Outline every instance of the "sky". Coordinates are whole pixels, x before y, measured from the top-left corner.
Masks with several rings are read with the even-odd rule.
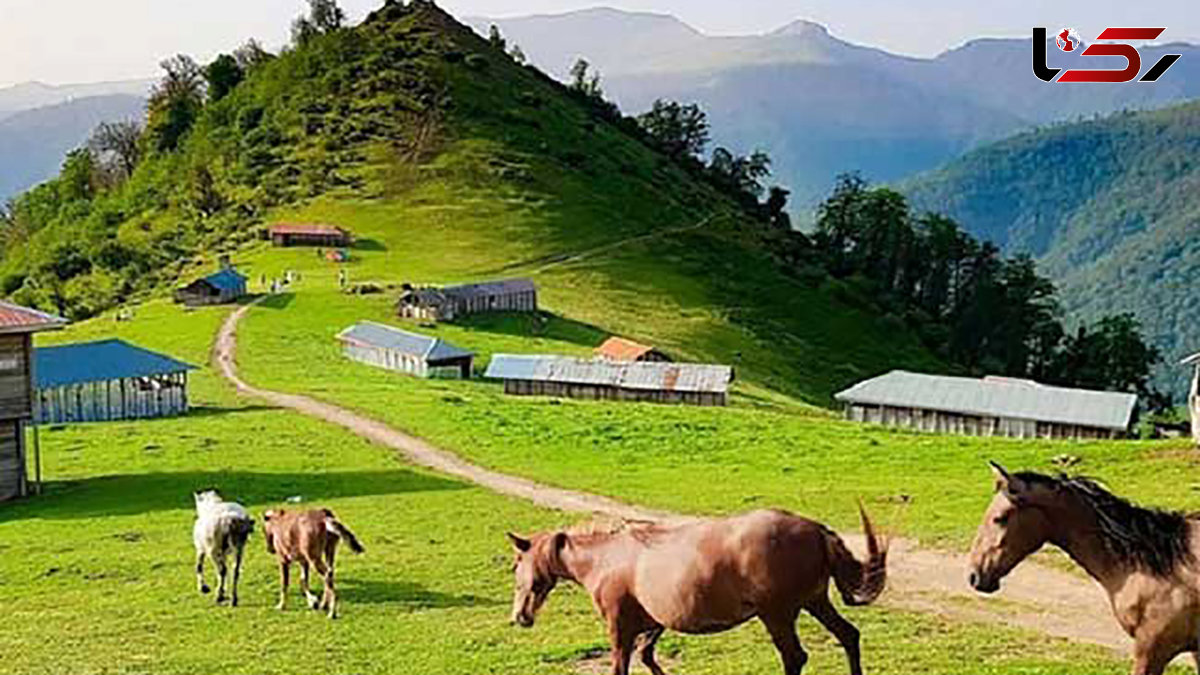
[[[709,34],[747,34],[767,32],[801,18],[826,24],[837,37],[907,55],[932,56],[978,36],[1028,36],[1032,27],[1077,28],[1086,41],[1107,26],[1167,26],[1164,38],[1200,41],[1200,15],[1196,0],[999,0],[976,2],[965,0],[631,0],[439,0],[442,6],[459,16],[509,17],[535,13],[556,13],[598,6],[672,14]],[[291,18],[303,11],[304,0],[0,0],[0,87],[28,81],[62,84],[154,77],[159,60],[176,53],[186,53],[204,62],[254,36],[272,49],[285,43]],[[358,21],[383,0],[339,0],[352,19]]]

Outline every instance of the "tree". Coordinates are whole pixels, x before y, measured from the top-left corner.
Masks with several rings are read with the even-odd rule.
[[[711,176],[715,182],[731,192],[743,201],[756,203],[765,190],[762,180],[769,176],[771,161],[768,155],[761,151],[756,151],[748,156],[737,156],[724,147],[718,147],[713,153],[708,169]]]
[[[514,44],[509,51],[510,57],[517,63],[523,65],[527,63],[527,57],[519,45]]]
[[[636,118],[639,124],[659,145],[666,153],[674,158],[693,157],[702,154],[710,139],[710,126],[705,112],[697,104],[683,105],[677,102],[660,99],[655,101],[651,110]]]
[[[149,112],[147,129],[157,151],[167,152],[175,150],[200,114],[203,104],[205,92],[205,81],[203,69],[189,56],[179,55],[160,63],[165,73],[163,78],[152,90],[148,105]]]
[[[599,73],[592,72],[591,65],[586,59],[580,58],[572,67],[570,72],[572,80],[569,88],[591,98],[602,98],[601,77]]]
[[[77,149],[68,154],[60,172],[58,180],[59,194],[62,200],[66,202],[91,200],[95,193],[96,166],[92,154],[85,149]]]
[[[229,94],[244,78],[245,74],[235,57],[227,54],[221,54],[210,64],[204,70],[204,76],[207,83],[208,101],[215,102],[219,101]]]
[[[99,163],[111,173],[115,173],[125,180],[132,175],[141,158],[140,140],[142,133],[142,127],[138,122],[131,120],[101,123],[93,132],[88,142],[88,147]]]
[[[273,58],[271,54],[261,46],[261,44],[255,39],[251,39],[233,52],[233,56],[236,61],[239,68],[243,73],[248,73],[255,68]]]
[[[343,25],[346,16],[335,0],[309,0],[309,14],[300,16],[294,21],[292,27],[292,37],[294,44],[300,45],[319,35],[328,34],[340,29]]]
[[[493,24],[490,27],[488,41],[493,48],[501,52],[505,52],[507,49],[507,43],[497,25]]]

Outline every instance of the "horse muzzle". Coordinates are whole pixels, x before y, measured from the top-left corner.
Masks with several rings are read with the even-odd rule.
[[[977,570],[970,571],[968,580],[971,587],[976,591],[981,593],[990,594],[997,592],[1000,588],[1000,583],[999,579],[991,575],[987,575]]]
[[[534,627],[535,621],[533,617],[522,612],[517,614],[512,617],[511,624],[527,629]]]

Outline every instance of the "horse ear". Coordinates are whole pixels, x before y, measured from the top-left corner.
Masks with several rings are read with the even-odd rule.
[[[506,535],[513,547],[520,553],[527,553],[532,547],[532,542],[517,535],[509,532]]]
[[[997,490],[1003,492],[1011,498],[1018,498],[1025,491],[1027,486],[1023,480],[1018,477],[1011,475],[1003,466],[991,460],[989,463],[996,477]]]

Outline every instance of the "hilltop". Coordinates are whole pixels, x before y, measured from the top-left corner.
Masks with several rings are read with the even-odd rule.
[[[226,97],[205,103],[187,132],[173,136],[172,118],[152,115],[145,139],[151,150],[128,180],[115,189],[99,189],[77,176],[89,170],[86,156],[69,161],[61,177],[28,193],[16,211],[20,240],[8,246],[0,271],[4,291],[20,301],[84,318],[121,302],[154,297],[219,254],[252,251],[263,224],[277,218],[331,221],[355,231],[377,254],[364,250],[350,273],[385,285],[527,275],[537,278],[554,318],[550,324],[504,326],[504,330],[568,332],[586,349],[613,332],[660,345],[683,358],[734,363],[748,386],[763,386],[823,405],[838,387],[893,367],[938,368],[903,325],[877,315],[870,302],[838,287],[802,285],[780,271],[759,222],[738,203],[648,146],[625,121],[532,68],[521,66],[429,2],[388,3],[357,27],[332,31],[273,58],[260,57]]]
[[[1200,326],[1194,319],[1200,303],[1194,284],[1200,269],[1200,209],[1195,198],[1200,182],[1200,168],[1194,160],[1200,150],[1200,102],[1158,111],[1118,114],[1107,118],[1040,129],[979,150],[906,184],[905,189],[917,206],[949,214],[975,235],[994,241],[1010,253],[1027,252],[1038,258],[1042,269],[1059,284],[1066,309],[1081,320],[1112,312],[1134,312],[1143,324],[1147,337],[1162,349],[1167,364],[1161,375],[1178,399],[1184,392],[1181,374],[1172,365],[1200,345]]]

